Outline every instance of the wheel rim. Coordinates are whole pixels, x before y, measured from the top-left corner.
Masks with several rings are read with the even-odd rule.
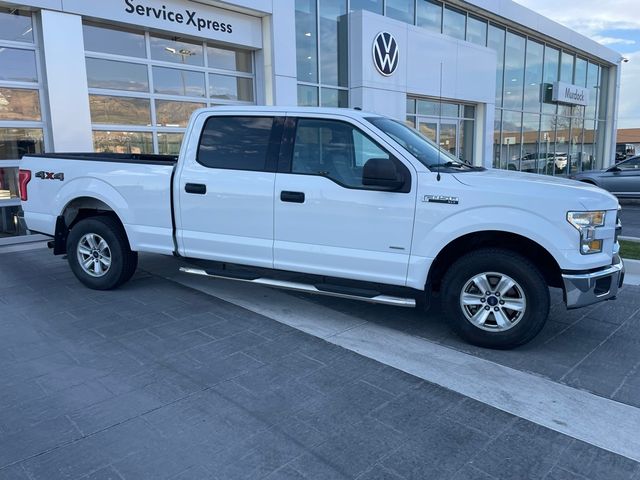
[[[83,235],[78,243],[77,252],[78,261],[84,272],[93,277],[101,277],[107,274],[110,269],[112,260],[111,251],[108,244],[100,235],[93,233],[88,233]]]
[[[501,332],[509,330],[521,321],[526,312],[527,303],[523,288],[514,279],[507,275],[495,272],[484,272],[474,276],[465,283],[460,295],[460,306],[467,320],[476,327],[486,331]]]

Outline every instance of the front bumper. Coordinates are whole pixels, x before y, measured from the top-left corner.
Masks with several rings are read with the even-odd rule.
[[[564,286],[566,306],[569,309],[577,308],[593,304],[598,302],[615,298],[619,289],[622,285],[624,277],[624,265],[620,257],[617,254],[614,258],[614,263],[610,266],[594,272],[574,274],[575,273],[563,273],[562,275]]]

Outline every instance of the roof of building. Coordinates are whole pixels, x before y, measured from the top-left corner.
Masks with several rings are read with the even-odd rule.
[[[628,128],[624,129],[617,129],[617,139],[616,143],[640,143],[640,128]]]

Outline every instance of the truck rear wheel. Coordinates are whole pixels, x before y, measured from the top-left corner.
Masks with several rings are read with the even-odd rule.
[[[87,287],[98,290],[107,290],[116,288],[130,279],[136,270],[138,257],[136,252],[131,251],[126,235],[121,225],[114,219],[108,216],[97,216],[82,220],[72,227],[67,242],[68,262],[74,274]]]
[[[548,317],[550,302],[548,287],[542,274],[529,260],[509,250],[495,249],[483,249],[468,253],[456,261],[446,273],[442,283],[442,307],[453,329],[468,342],[483,347],[507,349],[526,343],[535,337],[543,327]]]

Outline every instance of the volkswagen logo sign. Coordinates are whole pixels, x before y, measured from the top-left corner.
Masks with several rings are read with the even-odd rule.
[[[387,32],[380,32],[375,38],[373,44],[373,57],[374,63],[379,73],[385,76],[389,76],[393,74],[398,66],[399,58],[399,51],[397,43],[392,34]]]

